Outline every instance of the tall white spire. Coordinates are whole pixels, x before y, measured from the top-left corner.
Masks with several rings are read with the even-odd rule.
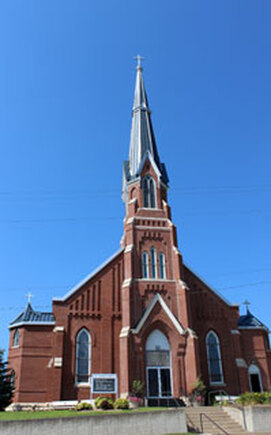
[[[143,79],[141,61],[142,57],[138,56],[136,58],[138,62],[133,109],[132,116],[132,123],[129,154],[129,174],[132,178],[135,177],[147,152],[149,152],[155,162],[163,177],[165,182],[167,182],[165,170],[164,166],[160,162],[153,130],[151,119],[151,112],[149,108],[148,101]]]

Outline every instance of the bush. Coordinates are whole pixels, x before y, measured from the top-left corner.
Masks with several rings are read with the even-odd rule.
[[[258,393],[248,393],[248,392],[240,395],[238,399],[236,399],[236,403],[240,404],[244,406],[253,405],[267,404],[271,404],[271,394],[270,392]]]
[[[75,408],[77,410],[75,411],[91,410],[93,409],[92,405],[90,403],[84,402],[80,402],[82,403],[78,403]]]
[[[126,410],[124,409],[129,409],[129,401],[127,399],[123,398],[120,398],[116,400],[114,404],[114,408],[117,409]]]
[[[113,403],[114,403],[112,399],[107,397],[97,397],[94,402],[95,406],[97,409],[101,409],[105,410],[112,409],[114,408]]]
[[[132,394],[137,397],[142,397],[144,394],[144,383],[142,381],[138,380],[134,380],[132,386]]]

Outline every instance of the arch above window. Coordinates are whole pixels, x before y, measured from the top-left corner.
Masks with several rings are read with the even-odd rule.
[[[206,339],[207,356],[209,373],[210,384],[220,384],[224,382],[223,375],[221,356],[220,346],[219,339],[217,335],[214,331],[211,331],[207,334]]]
[[[76,341],[76,383],[90,383],[91,358],[91,338],[89,332],[84,328],[77,334]]]
[[[143,189],[143,206],[146,208],[156,208],[156,186],[155,182],[152,177],[148,176],[147,176],[145,177],[144,177],[142,185]]]

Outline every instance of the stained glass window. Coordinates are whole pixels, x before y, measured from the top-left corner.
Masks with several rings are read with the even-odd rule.
[[[76,343],[76,379],[77,383],[89,383],[90,371],[90,335],[86,329],[82,329],[77,336]]]

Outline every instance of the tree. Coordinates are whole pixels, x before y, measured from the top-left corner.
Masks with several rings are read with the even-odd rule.
[[[3,360],[4,356],[4,351],[0,349],[0,411],[4,411],[7,406],[11,403],[13,392],[13,385],[11,373],[7,366],[7,362]]]

